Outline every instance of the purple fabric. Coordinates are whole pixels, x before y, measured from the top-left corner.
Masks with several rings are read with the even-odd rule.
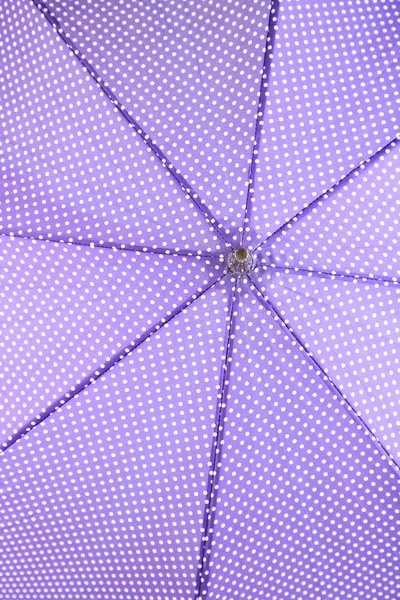
[[[328,376],[334,379],[341,391],[387,449],[400,459],[400,437],[398,427],[393,425],[398,421],[400,345],[400,286],[381,285],[377,282],[359,282],[355,279],[320,277],[310,274],[299,273],[291,270],[266,269],[256,273],[254,280],[263,294],[269,298],[287,325],[297,333],[304,346],[318,362]]]
[[[32,2],[4,2],[2,9],[5,15],[9,8],[11,26],[1,27],[0,36],[4,63],[2,81],[2,112],[6,117],[6,125],[0,132],[4,171],[0,184],[3,214],[0,231],[65,241],[90,241],[96,244],[108,243],[179,249],[203,250],[207,248],[220,251],[221,239],[186,196],[182,189],[107,98],[49,25]],[[40,52],[32,52],[28,44],[44,49]],[[20,16],[14,24],[13,12]]]
[[[268,19],[268,6],[265,2],[244,0],[232,8],[222,3],[212,5],[205,0],[194,3],[183,3],[167,0],[148,5],[126,0],[122,10],[112,2],[106,2],[99,12],[72,0],[55,0],[47,4],[76,45],[81,48],[88,61],[102,76],[111,90],[151,137],[197,191],[219,221],[239,239],[238,231],[243,223],[247,190],[247,171],[251,158]],[[100,38],[98,31],[105,32]]]
[[[70,396],[86,377],[116,354],[128,349],[179,304],[185,304],[197,290],[207,287],[223,271],[219,260],[134,252],[127,252],[10,238],[0,236],[0,256],[4,269],[1,274],[1,297],[3,326],[1,368],[3,375],[1,417],[2,426],[1,443],[7,443],[7,438],[51,406],[57,406],[68,392]]]
[[[284,597],[300,599],[319,598],[363,597],[366,570],[368,570],[368,593],[373,597],[395,598],[400,588],[395,581],[398,556],[397,532],[393,525],[398,516],[397,497],[398,473],[390,468],[387,458],[375,447],[368,432],[354,420],[346,405],[329,389],[318,371],[312,367],[299,346],[274,315],[245,284],[238,302],[231,374],[215,523],[210,565],[209,598],[242,598],[247,600]],[[381,513],[377,494],[386,496],[385,513]]]
[[[302,0],[295,2],[279,2],[279,15],[265,109],[261,118],[263,122],[252,201],[250,207],[252,216],[246,243],[256,245],[345,176],[355,167],[373,155],[383,146],[394,138],[398,130],[399,75],[398,52],[399,13],[393,2],[357,2],[352,0],[338,4],[318,1],[311,3]]]
[[[398,6],[392,1],[305,2],[246,0],[216,3],[205,0],[140,1],[4,0],[0,7],[0,444],[1,600],[399,600],[398,554],[400,332],[398,92]]]
[[[3,564],[12,566],[12,571],[3,574],[0,597],[9,598],[11,593],[21,598],[114,598],[132,600],[137,597],[190,598],[194,593],[198,549],[201,531],[210,447],[224,346],[224,322],[229,304],[230,284],[224,283],[210,290],[96,382],[7,450],[2,463],[2,510],[19,517],[9,523],[6,535],[1,538]]]
[[[398,175],[399,153],[400,141],[394,140],[382,151],[376,154],[373,160],[364,164],[312,206],[310,211],[305,210],[287,226],[282,228],[281,235],[275,235],[261,246],[258,256],[259,262],[268,265],[273,264],[280,267],[289,267],[354,275],[382,280],[397,281],[399,273],[399,248]]]

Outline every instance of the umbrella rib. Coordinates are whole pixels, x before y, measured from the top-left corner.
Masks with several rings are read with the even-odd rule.
[[[351,415],[356,422],[368,431],[372,439],[386,455],[390,465],[398,477],[400,477],[400,466],[395,459],[384,446],[373,432],[370,427],[352,405],[339,388],[319,363],[309,351],[303,343],[300,337],[295,333],[293,329],[288,326],[280,312],[270,300],[266,299],[252,277],[249,277],[254,287],[252,291],[258,300],[264,307],[267,311],[271,311],[276,317],[280,325],[302,350],[309,363],[312,365],[316,372],[334,396],[341,398],[348,407]]]
[[[232,246],[232,239],[204,202],[200,199],[198,194],[185,178],[167,157],[161,149],[150,137],[139,124],[123,106],[112,91],[105,83],[103,79],[97,71],[84,56],[77,46],[66,34],[55,16],[51,14],[50,10],[46,3],[42,0],[31,0],[84,67],[117,109],[154,153],[163,165],[179,184],[182,189],[190,198],[198,210],[211,225],[217,233],[224,241],[227,245]]]
[[[372,164],[380,158],[389,148],[392,145],[399,141],[399,137],[397,136],[385,145],[377,150],[373,155],[363,161],[355,167],[332,186],[317,197],[311,203],[304,207],[293,216],[254,248],[253,252],[257,250],[262,246],[272,243],[282,232],[291,227],[293,222],[297,222],[308,214],[315,206],[319,202],[323,201],[326,195],[328,199],[331,193],[346,182],[353,175],[360,169],[364,168],[365,165]]]
[[[359,281],[362,283],[368,283],[373,282],[386,285],[392,285],[396,286],[400,285],[400,281],[394,279],[370,277],[364,274],[358,273],[328,272],[330,271],[307,269],[309,268],[294,267],[271,265],[257,265],[255,271],[259,268],[274,269],[293,272],[295,273],[318,277],[324,279],[332,278],[333,279],[339,278],[340,279],[347,279]]]
[[[11,239],[16,238],[20,239],[62,244],[95,248],[100,248],[133,252],[139,252],[147,254],[160,254],[174,256],[188,256],[210,258],[216,258],[222,255],[220,253],[209,253],[201,251],[181,250],[177,251],[174,249],[129,244],[116,244],[111,242],[97,243],[90,240],[84,240],[76,241],[52,238],[43,238],[36,236],[25,235],[4,231],[0,231],[0,236],[11,238]]]
[[[219,476],[218,460],[221,443],[223,438],[224,422],[226,411],[226,404],[232,351],[231,335],[234,328],[234,309],[236,298],[237,284],[236,280],[231,299],[225,342],[225,356],[223,364],[221,368],[220,377],[219,393],[220,401],[217,406],[215,422],[216,427],[211,449],[210,458],[211,469],[207,485],[204,514],[203,519],[203,531],[202,540],[200,548],[200,559],[197,572],[196,581],[196,585],[195,600],[200,600],[204,589],[206,589],[209,577],[209,572],[207,571],[209,552],[211,548],[212,536],[216,510],[215,510],[217,495]]]
[[[162,318],[148,329],[135,341],[128,344],[107,360],[54,402],[42,413],[23,425],[20,429],[6,440],[0,449],[1,453],[13,446],[19,439],[31,431],[37,426],[84,390],[94,383],[108,371],[145,342],[155,333],[172,320],[215,285],[227,274],[225,272],[198,292],[192,294],[182,302],[166,316]]]
[[[243,223],[241,239],[241,246],[243,243],[246,230],[246,222],[250,215],[250,206],[251,208],[250,198],[253,191],[252,187],[254,184],[257,159],[261,138],[261,134],[264,114],[266,105],[267,91],[270,75],[273,52],[275,41],[275,31],[279,10],[279,0],[272,0],[267,27],[266,36],[266,41],[260,87],[258,110],[255,124],[253,148],[251,159],[248,172],[248,185]]]

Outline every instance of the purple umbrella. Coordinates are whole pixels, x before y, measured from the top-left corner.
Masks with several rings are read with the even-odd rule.
[[[206,0],[87,0],[3,0],[0,8],[1,80],[1,383],[1,600],[324,600],[398,600],[400,593],[399,548],[399,393],[400,335],[398,123],[398,5],[392,0],[329,2],[234,0],[219,3]]]

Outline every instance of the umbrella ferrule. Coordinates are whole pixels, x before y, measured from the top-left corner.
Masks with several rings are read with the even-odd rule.
[[[253,266],[253,258],[251,254],[245,247],[240,247],[230,252],[227,258],[227,265],[229,270],[234,274],[238,276],[247,274],[252,270]]]

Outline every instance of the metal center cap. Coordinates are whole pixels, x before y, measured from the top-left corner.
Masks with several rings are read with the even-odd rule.
[[[236,275],[242,275],[250,272],[253,266],[253,260],[252,256],[246,248],[240,247],[230,253],[227,258],[227,265],[229,270]]]

